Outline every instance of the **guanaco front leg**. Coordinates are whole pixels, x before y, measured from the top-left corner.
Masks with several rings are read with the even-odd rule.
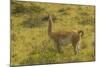
[[[62,53],[61,46],[62,45],[58,42],[60,41],[55,41],[55,47],[58,53]]]

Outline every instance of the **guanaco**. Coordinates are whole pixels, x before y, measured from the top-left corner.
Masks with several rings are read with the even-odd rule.
[[[84,34],[85,33],[81,30],[80,30],[77,32],[71,31],[67,32],[69,31],[56,32],[52,32],[52,22],[53,24],[52,16],[50,15],[48,15],[48,35],[55,43],[55,45],[57,52],[61,53],[62,52],[61,49],[61,45],[65,43],[67,44],[71,43],[73,47],[74,53],[77,54],[79,53],[80,47],[80,39]]]

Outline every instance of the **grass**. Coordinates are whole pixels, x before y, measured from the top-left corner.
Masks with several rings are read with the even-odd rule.
[[[16,8],[16,1],[13,5],[15,6],[11,8],[15,8],[17,9],[18,10],[21,8],[25,9],[23,14],[23,10],[20,9],[20,11],[16,12],[16,10],[14,9],[11,11],[13,11],[11,17],[12,22],[11,23],[11,65],[25,65],[46,64],[57,63],[78,62],[89,61],[93,61],[95,60],[94,51],[94,40],[95,34],[94,30],[95,26],[95,12],[94,14],[95,7],[93,6],[75,5],[56,4],[46,3],[40,3],[32,2],[34,3],[27,2],[21,3],[23,2],[17,2],[17,4],[20,4],[25,6],[20,6],[22,7]],[[52,14],[55,18],[53,25],[53,31],[55,32],[64,30],[65,31],[70,31],[74,30],[74,31],[82,29],[83,31],[84,29],[85,34],[82,39],[81,42],[81,49],[79,54],[78,55],[74,55],[73,49],[71,44],[63,46],[63,53],[60,54],[56,52],[56,51],[54,48],[54,42],[48,37],[47,33],[47,29],[48,23],[46,20],[42,20],[44,16],[45,18],[47,14],[48,13]],[[39,8],[38,10],[32,8]],[[30,10],[30,14],[28,11],[26,10]],[[39,9],[43,9],[44,10],[39,10]],[[30,5],[32,6],[29,6]]]

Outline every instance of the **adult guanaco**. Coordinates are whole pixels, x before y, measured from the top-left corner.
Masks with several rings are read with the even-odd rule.
[[[79,52],[80,46],[80,39],[84,34],[85,33],[81,30],[77,32],[71,31],[67,32],[69,31],[56,32],[52,32],[52,22],[53,24],[52,16],[50,15],[48,15],[48,36],[55,42],[55,46],[58,52],[61,53],[62,52],[61,48],[62,44],[65,44],[63,43],[67,44],[71,43],[73,47],[75,55],[76,54],[80,53]]]

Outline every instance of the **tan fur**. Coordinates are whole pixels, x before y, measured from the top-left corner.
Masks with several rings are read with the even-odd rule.
[[[84,33],[82,32],[84,31],[80,31],[74,32],[75,31],[65,32],[66,31],[58,32],[52,32],[52,26],[53,20],[52,22],[52,18],[49,14],[49,18],[48,21],[49,19],[48,28],[48,35],[56,44],[56,48],[59,53],[62,52],[61,49],[61,45],[64,43],[68,44],[71,43],[74,49],[75,54],[77,54],[79,51],[79,49],[80,37],[82,37]]]

